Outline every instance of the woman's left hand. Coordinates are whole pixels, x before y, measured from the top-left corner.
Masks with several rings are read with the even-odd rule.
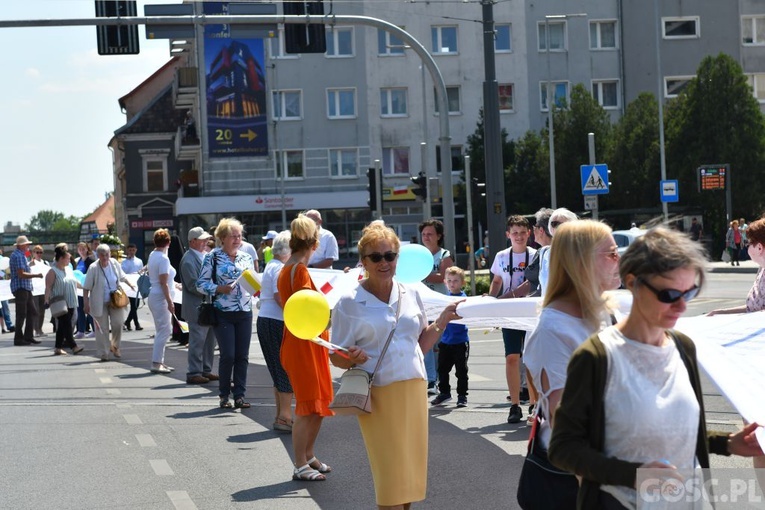
[[[365,363],[369,358],[365,351],[357,346],[352,346],[348,348],[348,357],[350,361],[358,365]]]
[[[756,423],[752,423],[747,425],[741,430],[729,436],[728,445],[728,451],[732,454],[748,457],[763,455],[763,451],[758,442],[755,435],[755,431],[760,425]]]

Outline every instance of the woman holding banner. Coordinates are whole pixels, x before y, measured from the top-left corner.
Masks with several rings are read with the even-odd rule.
[[[636,492],[638,469],[661,469],[669,478],[684,479],[694,477],[694,468],[709,468],[709,453],[749,456],[763,455],[754,434],[757,424],[752,424],[733,434],[707,432],[694,343],[687,337],[672,329],[690,301],[696,297],[704,283],[705,254],[699,244],[679,232],[660,227],[651,230],[632,243],[621,259],[620,276],[633,298],[630,314],[626,319],[590,337],[574,354],[568,366],[568,376],[560,405],[557,410],[549,451],[550,459],[556,466],[576,474],[582,481],[577,500],[577,508],[633,508],[639,496]]]
[[[373,413],[358,417],[373,476],[378,507],[408,508],[412,502],[424,500],[426,495],[428,443],[427,379],[423,353],[431,350],[450,321],[459,318],[456,312],[457,303],[450,303],[430,325],[420,296],[415,288],[401,285],[395,278],[400,242],[392,228],[377,224],[366,227],[358,244],[359,254],[368,277],[349,293],[341,297],[333,312],[333,342],[349,349],[350,359],[331,354],[332,363],[341,368],[349,368],[356,365],[370,373],[375,372],[371,393]],[[391,340],[376,373],[375,368],[389,336]]]
[[[213,327],[220,351],[219,368],[219,407],[226,409],[234,408],[246,409],[252,406],[244,400],[248,367],[249,350],[252,331],[252,295],[244,286],[239,284],[239,278],[248,270],[254,270],[254,262],[250,255],[240,250],[243,228],[240,222],[233,218],[222,218],[215,230],[215,237],[219,240],[220,248],[215,249],[205,256],[197,283],[197,290],[212,297],[218,323]],[[233,372],[233,405],[229,399],[230,391]]]

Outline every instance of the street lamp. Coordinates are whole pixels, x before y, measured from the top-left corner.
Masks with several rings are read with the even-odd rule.
[[[547,55],[547,77],[546,94],[548,113],[549,157],[551,196],[551,209],[557,209],[557,196],[556,187],[555,164],[554,134],[553,119],[554,94],[552,91],[552,86],[550,60],[550,43],[549,20],[564,20],[568,18],[579,17],[587,17],[586,13],[571,14],[545,15],[545,38],[546,44],[545,48]]]

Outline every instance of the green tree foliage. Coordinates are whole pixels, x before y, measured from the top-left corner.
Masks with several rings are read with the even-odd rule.
[[[58,222],[65,219],[65,217],[63,213],[50,210],[42,210],[32,217],[29,223],[25,226],[25,230],[32,232],[45,232],[53,230],[54,225]]]
[[[549,153],[547,149],[547,141],[534,131],[527,131],[525,135],[515,143],[515,153],[514,164],[505,171],[505,180],[510,183],[509,188],[515,192],[507,196],[508,208],[508,214],[532,214],[542,207],[549,207],[550,201],[549,160]]]
[[[703,208],[706,227],[720,237],[727,227],[725,223],[725,199],[722,191],[706,191],[698,194],[696,170],[702,164],[730,164],[732,180],[733,216],[757,217],[762,214],[765,203],[763,196],[763,164],[765,160],[765,121],[740,65],[728,55],[707,56],[701,63],[694,78],[681,95],[668,106],[666,119],[668,176],[679,178],[682,199],[685,203]]]
[[[484,132],[484,116],[483,109],[481,109],[474,133],[468,136],[466,153],[470,156],[472,178],[477,182],[486,183]],[[506,173],[507,169],[513,162],[515,146],[514,142],[508,139],[508,132],[503,128],[500,133],[501,137],[503,169]],[[475,194],[472,198],[474,221],[479,222],[486,228],[487,224],[487,214],[485,197]],[[466,211],[466,189],[464,185],[460,185],[455,198],[457,212]],[[507,185],[509,180],[505,179],[505,192],[506,202],[512,188]],[[463,170],[461,178],[464,184],[465,175]]]
[[[610,139],[611,124],[609,115],[597,102],[582,84],[577,84],[572,88],[570,105],[555,109],[553,115],[554,128],[557,205],[576,211],[583,209],[583,200],[581,190],[580,165],[589,163],[588,136],[590,132],[595,133],[595,149],[598,162],[602,162]]]
[[[52,225],[51,231],[56,232],[79,232],[80,226],[82,218],[75,216],[63,217],[63,216]]]
[[[660,205],[658,188],[661,177],[658,108],[658,104],[653,94],[644,92],[627,106],[624,116],[618,121],[613,130],[612,141],[605,159],[613,172],[609,195],[602,197],[604,205],[609,205],[614,208],[629,209]]]

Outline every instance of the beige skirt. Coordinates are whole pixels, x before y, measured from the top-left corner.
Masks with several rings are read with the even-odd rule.
[[[358,418],[366,448],[374,481],[377,506],[394,506],[424,500],[426,496],[428,452],[428,414],[426,381],[419,379],[413,379],[384,386],[372,388],[372,413]]]

